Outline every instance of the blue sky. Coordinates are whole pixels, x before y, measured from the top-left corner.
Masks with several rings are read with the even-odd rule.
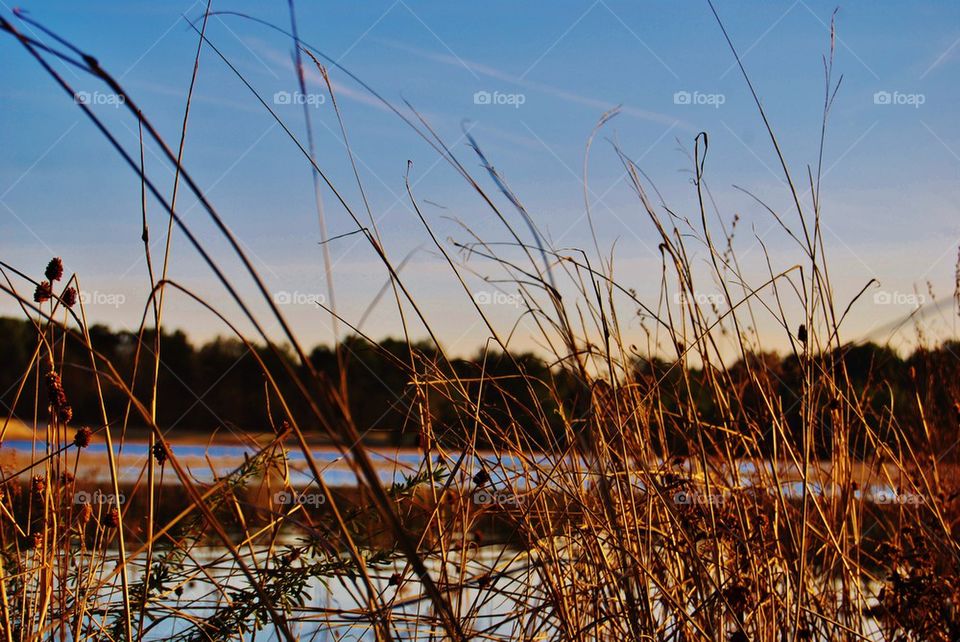
[[[420,111],[491,194],[497,193],[462,136],[463,123],[557,247],[593,248],[583,204],[582,170],[585,144],[600,114],[619,103],[623,112],[604,127],[591,152],[589,194],[602,249],[614,246],[619,279],[644,297],[657,298],[659,269],[656,234],[625,179],[611,139],[646,171],[673,210],[693,218],[696,212],[687,155],[697,131],[709,132],[707,179],[724,221],[741,216],[738,248],[748,272],[761,282],[766,268],[756,236],[761,237],[781,270],[801,258],[794,245],[762,208],[733,186],[749,189],[793,221],[775,154],[736,63],[706,2],[484,2],[481,10],[467,3],[391,1],[299,3],[300,37],[342,64],[398,106],[405,98]],[[960,60],[960,5],[950,2],[898,3],[855,2],[839,5],[835,76],[844,78],[829,123],[822,194],[825,241],[841,306],[874,277],[893,303],[869,296],[844,326],[850,340],[911,312],[915,293],[951,298],[960,232],[960,137],[956,125]],[[140,238],[139,183],[71,101],[12,38],[0,38],[0,253],[7,262],[39,272],[51,254],[60,255],[92,294],[90,316],[116,327],[137,327],[149,286]],[[327,292],[309,167],[288,137],[219,58],[204,49],[186,145],[185,164],[242,242],[306,344],[331,340],[330,320],[309,301]],[[406,199],[403,176],[410,159],[415,192],[441,241],[468,239],[456,218],[490,241],[507,237],[475,193],[418,136],[337,69],[330,73],[374,217],[394,261],[412,255],[403,273],[441,339],[455,352],[472,353],[487,335]],[[95,56],[134,96],[174,147],[198,38],[181,17],[200,18],[203,2],[32,2],[20,4],[36,19]],[[829,24],[835,2],[724,2],[717,8],[761,97],[796,179],[816,160],[824,87],[822,57],[829,47]],[[211,17],[207,35],[299,137],[305,135],[301,107],[282,102],[296,90],[289,38],[239,17]],[[330,242],[338,307],[346,319],[359,321],[387,277],[373,252],[357,235]],[[310,72],[308,92],[320,165],[358,213],[364,211],[329,98],[317,74]],[[66,80],[96,103],[93,108],[131,152],[137,155],[136,121],[92,79],[55,64]],[[178,233],[170,274],[234,317],[229,298]],[[179,210],[246,294],[253,290],[200,208],[182,191]],[[168,322],[202,340],[225,329],[180,297],[169,307]],[[288,28],[287,2],[213,2],[213,10],[244,12]],[[376,337],[399,334],[398,314],[387,296],[370,314],[363,329]],[[326,189],[323,198],[329,235],[345,234],[356,227]],[[174,177],[154,148],[146,149],[147,171],[168,194]],[[155,261],[162,253],[163,212],[149,203]],[[497,325],[509,330],[517,312],[509,303],[490,311]],[[533,348],[532,328],[520,327],[514,345]],[[467,265],[481,274],[498,275],[495,267],[473,259]],[[3,300],[0,313],[17,314],[16,305]],[[761,324],[776,348],[776,327]],[[473,289],[489,287],[471,276]]]

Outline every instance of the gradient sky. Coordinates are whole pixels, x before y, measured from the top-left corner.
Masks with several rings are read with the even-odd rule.
[[[660,266],[656,232],[642,211],[609,141],[614,140],[645,170],[675,212],[696,217],[688,156],[698,131],[710,133],[707,179],[723,220],[742,217],[736,245],[747,272],[760,282],[766,269],[758,235],[780,270],[801,259],[795,245],[759,205],[733,186],[750,189],[794,223],[779,164],[745,84],[707,2],[640,1],[456,3],[370,0],[297,4],[300,37],[355,73],[396,105],[407,99],[423,114],[510,216],[516,215],[486,176],[461,133],[463,121],[555,246],[593,248],[583,202],[582,166],[586,141],[604,110],[624,106],[593,144],[589,196],[602,249],[614,245],[619,281],[654,302]],[[842,307],[873,277],[880,281],[845,322],[845,339],[868,336],[914,309],[913,292],[951,298],[960,236],[960,142],[956,107],[960,102],[960,5],[955,2],[840,4],[834,78],[844,77],[829,123],[821,198],[827,250],[838,302]],[[16,41],[4,33],[0,45],[0,259],[38,274],[51,255],[60,255],[92,296],[88,316],[118,328],[137,328],[149,287],[140,239],[140,183],[81,112]],[[185,165],[243,243],[273,292],[306,344],[330,341],[330,319],[309,302],[327,291],[309,166],[290,139],[222,61],[204,48],[186,144]],[[473,353],[487,333],[407,201],[403,180],[408,159],[417,197],[441,241],[468,239],[457,218],[488,240],[508,240],[503,230],[467,184],[403,123],[339,70],[330,71],[364,186],[389,254],[397,263],[412,252],[403,274],[442,341],[455,353]],[[197,40],[182,16],[200,18],[202,2],[24,2],[31,16],[94,56],[123,84],[175,148]],[[822,56],[827,52],[833,2],[719,2],[717,7],[766,108],[795,177],[805,187],[806,164],[816,164],[824,89]],[[271,104],[277,92],[297,91],[289,38],[249,21],[225,15],[209,19],[208,37]],[[344,318],[357,322],[385,283],[386,273],[360,235],[330,242],[338,306]],[[319,164],[358,212],[364,211],[329,98],[316,72],[308,77]],[[93,108],[134,156],[138,154],[137,122],[90,77],[53,63],[71,85],[103,102]],[[171,276],[237,318],[226,294],[179,233],[175,234]],[[203,212],[183,191],[178,209],[246,294],[252,287]],[[172,298],[166,322],[202,340],[226,330],[182,297]],[[288,29],[287,2],[213,1],[213,10],[242,11]],[[371,313],[362,330],[376,337],[399,335],[398,315],[389,295]],[[328,190],[322,192],[330,236],[356,229]],[[154,147],[147,147],[146,169],[168,195],[174,178]],[[162,255],[163,212],[154,201],[148,205],[155,261]],[[300,106],[276,104],[277,113],[298,137],[306,131]],[[496,324],[507,331],[517,311],[508,304],[490,307]],[[496,92],[506,104],[475,104],[475,92]],[[467,265],[481,274],[499,275],[493,265],[472,258]],[[521,325],[515,346],[533,347],[532,331]],[[0,314],[19,314],[16,304],[2,299]],[[889,92],[892,104],[877,104],[876,92]],[[689,92],[692,104],[677,104],[676,93]],[[474,290],[491,289],[471,276]]]

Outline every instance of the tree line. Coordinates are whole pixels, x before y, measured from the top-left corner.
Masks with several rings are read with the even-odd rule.
[[[954,342],[918,349],[905,358],[892,349],[874,344],[847,345],[804,363],[798,354],[748,354],[720,372],[680,367],[667,359],[632,359],[629,377],[615,385],[547,362],[538,355],[491,352],[445,363],[435,345],[388,339],[375,344],[354,335],[335,347],[317,346],[307,356],[323,381],[302,393],[287,372],[308,373],[290,349],[275,352],[231,338],[217,338],[195,347],[181,330],[161,336],[161,362],[157,384],[157,424],[173,435],[207,436],[214,431],[272,432],[279,429],[285,415],[263,369],[276,383],[291,414],[307,434],[321,442],[327,434],[308,403],[312,401],[329,427],[349,417],[371,443],[413,447],[431,438],[453,447],[460,443],[488,444],[498,438],[483,426],[510,427],[524,448],[565,449],[576,440],[588,440],[610,422],[620,421],[619,434],[642,427],[655,449],[682,452],[694,431],[721,428],[729,447],[737,449],[737,434],[779,422],[790,438],[800,439],[804,421],[816,426],[813,447],[823,456],[836,446],[833,427],[864,425],[864,433],[850,435],[849,446],[860,457],[873,452],[868,432],[896,431],[922,451],[948,447],[956,441],[960,404],[960,344]],[[32,423],[36,404],[45,418],[44,364],[30,363],[38,342],[36,325],[23,320],[0,317],[0,413]],[[72,425],[102,425],[100,394],[112,424],[144,428],[147,422],[136,412],[128,412],[128,397],[98,366],[103,384],[99,393],[87,350],[81,341],[56,333],[56,354],[63,354],[62,383],[73,410]],[[89,330],[91,343],[147,407],[152,393],[154,334],[146,330],[138,350],[137,334],[93,325]],[[772,451],[775,434],[766,430],[762,447]],[[833,383],[810,390],[821,376]]]

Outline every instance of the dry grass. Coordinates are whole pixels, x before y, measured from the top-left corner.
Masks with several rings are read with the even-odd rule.
[[[643,172],[618,151],[641,210],[659,236],[661,298],[644,302],[616,278],[612,259],[551,247],[512,194],[520,215],[502,211],[417,113],[396,112],[460,173],[501,224],[508,243],[464,230],[470,241],[452,249],[437,240],[425,215],[419,219],[471,303],[468,274],[479,259],[492,280],[512,282],[558,371],[577,380],[587,395],[573,406],[549,377],[502,378],[482,372],[470,382],[454,375],[442,352],[430,358],[413,351],[405,367],[416,393],[409,420],[420,430],[421,464],[404,483],[383,486],[349,410],[350,380],[328,381],[317,374],[235,238],[183,166],[183,140],[175,154],[108,71],[61,40],[51,49],[4,19],[1,26],[72,96],[70,84],[47,62],[54,56],[103,81],[140,120],[144,138],[161,148],[178,173],[172,197],[168,198],[86,105],[78,105],[122,156],[156,202],[184,234],[259,332],[243,339],[280,351],[222,269],[176,212],[176,190],[191,191],[253,278],[300,363],[279,373],[263,367],[277,437],[229,475],[203,486],[190,477],[156,424],[157,388],[146,398],[131,393],[131,373],[119,373],[93,348],[83,303],[69,307],[65,287],[82,289],[76,275],[57,280],[3,264],[1,287],[35,323],[36,345],[29,371],[46,384],[18,391],[18,408],[30,407],[46,428],[45,448],[26,469],[4,471],[0,521],[0,630],[4,639],[228,639],[258,629],[257,639],[318,639],[811,640],[955,640],[960,634],[956,483],[952,465],[934,447],[956,434],[956,417],[925,415],[920,393],[915,401],[924,424],[919,444],[892,404],[877,411],[853,385],[840,358],[840,324],[852,304],[834,301],[820,225],[819,164],[810,171],[808,189],[796,186],[785,161],[782,167],[797,209],[793,222],[770,210],[805,256],[802,264],[757,275],[742,273],[733,248],[734,228],[712,215],[706,204],[707,135],[696,138],[692,161],[699,211],[687,218],[654,204]],[[59,390],[56,373],[81,365],[103,389],[121,390],[130,400],[125,416],[104,416],[90,437],[109,444],[110,494],[139,498],[136,517],[124,506],[77,504],[75,474],[85,436],[72,430],[68,390]],[[276,378],[292,381],[356,474],[357,490],[347,493],[329,489]],[[802,370],[801,426],[790,426],[774,372],[755,354],[757,317],[777,319]],[[151,457],[135,487],[124,486],[113,454],[131,414],[151,427]],[[431,328],[384,248],[374,222],[340,199],[382,262],[399,310]],[[234,332],[231,322],[167,276],[169,241],[157,272],[148,251],[152,288],[142,327],[161,327],[166,293],[199,302]],[[324,510],[269,500],[276,491],[292,491],[288,452],[299,451]],[[481,389],[512,395],[519,385],[533,401],[516,417],[492,416],[479,401]],[[436,434],[429,403],[439,396],[455,406],[462,429],[455,436]],[[617,315],[628,304],[643,314],[647,345],[632,346]],[[879,506],[860,490],[872,481],[919,501]],[[157,373],[163,348],[157,332],[155,342],[139,344],[137,366]],[[163,476],[176,478],[182,511],[163,511]],[[699,304],[696,294],[704,281],[720,287],[726,304]],[[490,332],[489,355],[508,353],[509,343],[474,305]],[[64,342],[86,346],[87,363],[64,363]],[[315,179],[337,194],[310,151],[287,130],[315,170]],[[830,51],[826,68],[825,124],[835,92]],[[746,394],[759,401],[762,412],[749,411],[739,402]],[[707,255],[708,274],[691,262],[693,252]],[[560,409],[562,430],[555,432],[548,408]],[[498,444],[495,453],[477,454],[477,443]],[[299,43],[319,67],[323,54]],[[201,32],[197,48],[216,48]],[[722,354],[731,337],[737,355]]]

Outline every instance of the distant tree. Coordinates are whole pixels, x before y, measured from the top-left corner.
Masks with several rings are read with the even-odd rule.
[[[214,430],[269,431],[287,416],[260,363],[264,364],[297,424],[310,435],[325,436],[313,407],[333,430],[349,419],[369,442],[413,446],[429,436],[454,449],[468,443],[483,448],[510,438],[518,448],[562,450],[590,439],[647,439],[653,452],[683,453],[694,437],[708,439],[708,447],[744,451],[744,437],[760,438],[763,452],[773,452],[777,422],[794,447],[800,445],[805,423],[810,427],[814,456],[828,457],[840,446],[858,458],[872,455],[877,436],[888,442],[902,438],[907,446],[960,459],[956,447],[960,415],[960,342],[920,348],[904,361],[893,349],[872,344],[845,345],[802,362],[798,355],[749,354],[723,369],[688,369],[660,358],[634,359],[630,377],[613,386],[599,378],[588,384],[573,370],[552,366],[536,355],[489,351],[446,363],[433,343],[387,339],[375,344],[359,336],[347,336],[338,346],[316,346],[307,357],[323,381],[313,382],[290,349],[246,345],[235,338],[217,338],[195,348],[182,331],[162,334],[157,382],[157,422],[162,428],[179,433],[209,433]],[[45,392],[36,375],[46,373],[47,363],[27,369],[38,342],[33,322],[0,317],[0,412],[32,422],[35,396],[45,405]],[[111,362],[124,383],[147,408],[152,397],[155,338],[152,330],[145,331],[139,349],[136,335],[96,325],[89,328],[93,347]],[[87,348],[75,337],[54,347],[64,354],[63,385],[74,411],[74,425],[102,423],[100,402]],[[111,381],[107,369],[98,363],[107,415],[118,426],[126,415],[128,397]],[[146,426],[138,412],[129,413],[129,426]],[[307,395],[296,386],[291,374],[299,375]],[[24,392],[14,408],[15,391],[22,386]],[[627,422],[619,409],[632,409]]]

